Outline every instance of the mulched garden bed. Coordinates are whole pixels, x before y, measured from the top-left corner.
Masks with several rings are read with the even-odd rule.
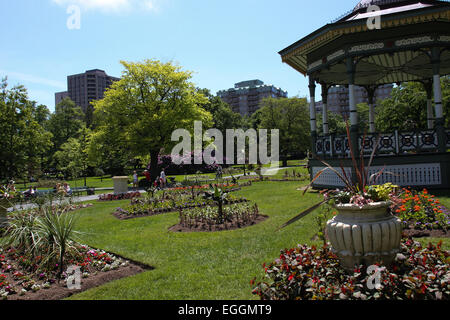
[[[196,209],[180,210],[179,215],[180,222],[168,229],[169,231],[176,232],[213,232],[238,229],[248,227],[264,221],[269,217],[261,214],[260,214],[257,204],[246,203],[230,204],[232,205],[222,207],[222,215],[220,217],[219,208],[211,207]]]
[[[144,264],[127,259],[115,254],[107,253],[103,251],[83,246],[86,250],[84,263],[76,263],[82,268],[81,289],[68,289],[65,279],[58,280],[55,273],[39,273],[39,271],[31,271],[23,267],[21,259],[24,257],[16,255],[14,250],[2,250],[0,257],[1,262],[0,279],[1,298],[5,300],[60,300],[115,280],[135,275],[153,268]]]
[[[254,220],[247,222],[243,222],[238,219],[233,219],[222,224],[211,225],[209,224],[200,222],[193,226],[189,227],[183,225],[179,223],[169,228],[169,231],[176,232],[215,232],[229,230],[234,230],[251,226],[262,222],[269,218],[268,216],[264,215],[257,215]]]
[[[119,220],[127,220],[136,218],[140,218],[158,215],[166,213],[173,212],[186,209],[197,208],[203,208],[209,206],[213,206],[215,205],[207,204],[203,205],[197,204],[199,205],[185,206],[187,207],[163,208],[159,208],[152,210],[148,210],[140,214],[130,214],[125,210],[119,207],[111,214]],[[248,202],[248,199],[236,199],[238,200],[225,201],[225,204],[231,204]]]
[[[444,238],[449,238],[450,236],[450,232],[447,230],[419,230],[412,228],[408,229],[404,229],[403,232],[406,237],[420,238],[423,237]]]
[[[138,265],[130,263],[129,265],[118,269],[105,272],[101,272],[81,280],[81,290],[72,290],[68,289],[64,281],[54,284],[48,289],[41,289],[36,292],[29,292],[22,296],[18,295],[8,296],[8,300],[60,300],[82,292],[92,288],[97,287],[112,281],[135,275],[150,269],[149,267],[144,268]]]
[[[448,229],[444,229],[440,228],[436,229],[423,229],[415,228],[414,224],[410,224],[409,226],[405,227],[404,226],[403,233],[406,237],[411,237],[418,238],[425,237],[444,238],[448,238],[450,237],[450,233]],[[450,210],[444,206],[440,204],[439,208],[445,214],[446,214],[448,218],[450,215]]]

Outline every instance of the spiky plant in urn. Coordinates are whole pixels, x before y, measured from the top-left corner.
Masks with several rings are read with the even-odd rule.
[[[316,174],[309,185],[305,188],[304,193],[308,190],[316,179],[327,170],[332,170],[345,185],[344,189],[328,190],[321,192],[325,198],[319,203],[301,213],[283,225],[280,229],[298,220],[327,202],[336,209],[337,213],[332,219],[327,222],[326,232],[333,251],[338,257],[343,268],[351,272],[356,266],[363,265],[367,266],[379,263],[388,266],[394,259],[400,248],[402,225],[400,220],[392,214],[390,208],[392,204],[391,199],[396,196],[399,188],[391,183],[380,185],[375,184],[376,180],[384,173],[393,174],[382,170],[369,176],[369,170],[375,153],[374,149],[366,166],[362,151],[358,162],[352,152],[351,139],[348,138],[353,166],[352,173],[346,172],[341,164],[340,171],[330,166],[327,162],[319,160],[326,166]],[[350,136],[349,129],[347,124],[347,135]]]

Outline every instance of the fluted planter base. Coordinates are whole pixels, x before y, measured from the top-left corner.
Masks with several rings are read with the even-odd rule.
[[[360,209],[359,205],[347,204],[334,205],[338,212],[335,217],[327,222],[327,234],[331,244],[333,252],[337,255],[341,263],[342,267],[349,271],[353,271],[356,265],[372,265],[378,262],[387,265],[391,264],[396,255],[400,251],[400,246],[402,227],[400,220],[389,212],[389,202],[378,202],[369,204]]]

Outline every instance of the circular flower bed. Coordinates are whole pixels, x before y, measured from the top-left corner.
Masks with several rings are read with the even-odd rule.
[[[311,247],[304,245],[293,249],[281,251],[279,259],[268,265],[263,265],[265,276],[268,280],[255,283],[255,278],[251,282],[254,287],[253,294],[257,295],[263,300],[284,300],[288,299],[307,300],[377,300],[381,299],[398,300],[450,300],[450,271],[448,267],[450,260],[450,252],[442,249],[440,243],[436,246],[431,244],[423,248],[420,243],[404,238],[401,244],[401,249],[392,265],[388,268],[377,265],[366,268],[362,266],[355,269],[353,274],[346,273],[341,267],[338,260],[329,247],[325,246],[321,248]]]
[[[171,193],[164,193],[154,194],[153,197],[149,195],[139,199],[132,199],[131,204],[122,208],[116,208],[115,212],[113,212],[113,215],[121,220],[156,215],[176,211],[183,209],[198,208],[203,208],[216,205],[213,200],[207,199],[200,194],[180,193],[173,192]],[[225,204],[233,204],[247,202],[245,198],[228,195],[227,199],[223,200]]]
[[[194,231],[201,232],[210,232],[236,229],[246,227],[263,221],[269,217],[260,215],[257,205],[252,205],[249,203],[240,203],[223,207],[223,217],[219,216],[217,207],[208,206],[208,207],[185,210],[180,210],[180,222],[169,229],[170,231],[181,232],[190,232]]]

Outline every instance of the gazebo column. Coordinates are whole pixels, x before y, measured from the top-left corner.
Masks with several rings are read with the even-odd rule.
[[[347,70],[349,86],[349,100],[350,122],[350,137],[352,148],[352,152],[356,158],[359,153],[359,134],[358,117],[356,105],[355,92],[355,64],[352,58],[347,58]]]
[[[446,135],[444,125],[443,111],[442,100],[442,92],[440,78],[440,48],[436,47],[432,47],[432,55],[433,77],[433,85],[435,108],[435,128],[437,133],[438,143],[438,148],[439,152],[446,152]]]
[[[316,86],[315,81],[311,75],[309,77],[310,103],[310,127],[311,131],[312,151],[313,156],[316,156],[316,150],[317,132],[316,113],[315,96],[315,92]]]
[[[329,131],[328,114],[328,108],[327,104],[328,92],[329,86],[325,83],[321,83],[322,93],[322,99],[323,107],[322,112],[323,128],[323,132],[324,136],[329,135]]]
[[[366,86],[365,88],[367,92],[368,96],[369,110],[369,133],[375,133],[376,130],[375,125],[375,102],[374,97],[375,99],[375,93],[377,86]]]
[[[423,83],[427,97],[427,128],[431,131],[434,127],[434,117],[432,101],[433,97],[433,80],[429,79],[431,80],[425,81]]]

